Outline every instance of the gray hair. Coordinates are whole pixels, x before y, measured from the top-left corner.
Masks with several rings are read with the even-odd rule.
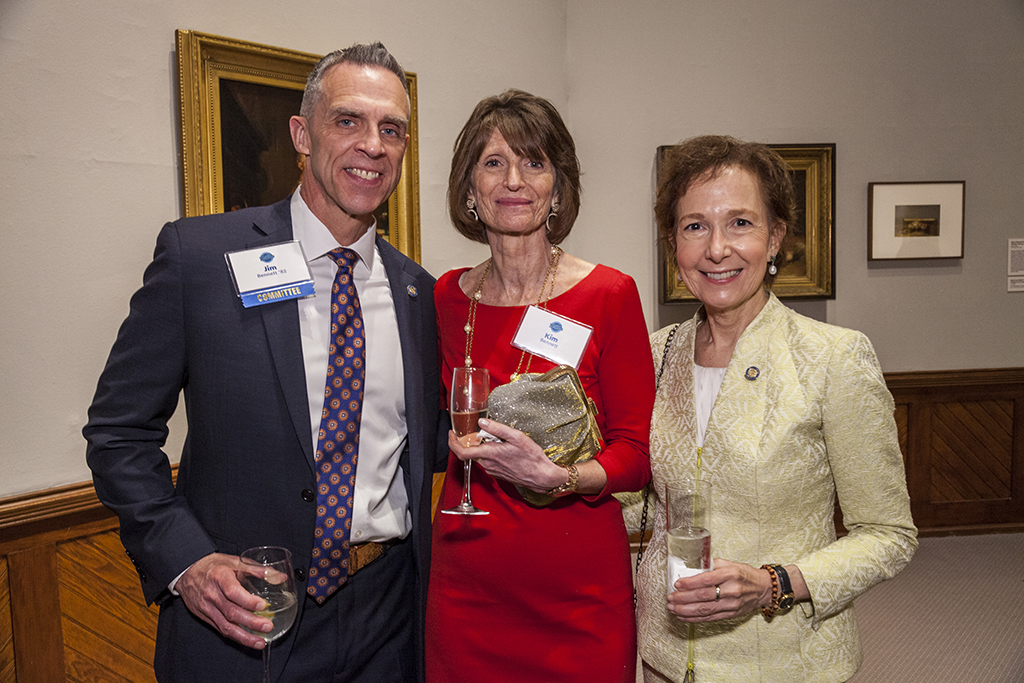
[[[399,78],[408,94],[408,84],[404,70],[397,60],[380,41],[369,44],[356,44],[344,49],[334,51],[322,58],[314,67],[307,79],[299,114],[305,118],[310,118],[323,96],[322,80],[325,74],[334,66],[344,63],[350,63],[358,65],[379,67],[391,71]]]

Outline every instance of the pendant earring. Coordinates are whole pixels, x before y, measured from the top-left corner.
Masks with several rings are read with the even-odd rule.
[[[546,219],[546,228],[547,232],[550,232],[552,228],[551,223],[552,218],[557,217],[557,213],[558,205],[557,201],[553,201]]]
[[[769,275],[774,276],[777,274],[778,270],[777,266],[775,264],[776,256],[773,255],[769,260],[768,273]]]
[[[472,216],[474,220],[479,221],[479,217],[475,209],[476,206],[475,201],[472,197],[468,197],[466,201],[466,207],[468,211]]]

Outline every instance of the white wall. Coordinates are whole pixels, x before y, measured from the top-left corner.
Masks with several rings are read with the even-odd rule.
[[[133,291],[138,288],[161,224],[181,215],[178,151],[174,29],[185,28],[316,53],[380,38],[418,78],[420,139],[422,247],[424,265],[433,273],[485,258],[486,252],[457,235],[447,222],[444,200],[452,143],[477,100],[513,85],[544,95],[565,108],[565,3],[540,0],[517,0],[514,7],[495,0],[454,0],[445,3],[305,0],[290,6],[277,0],[210,0],[166,3],[143,0],[1,0],[0,11],[0,303],[0,497],[89,479],[81,431],[97,380]],[[171,453],[179,453],[184,423],[178,415],[172,427]]]
[[[80,432],[98,375],[147,262],[160,224],[181,214],[173,30],[186,28],[311,52],[324,52],[354,42],[381,39],[419,79],[422,262],[433,274],[483,260],[487,252],[457,236],[447,223],[444,199],[452,142],[478,99],[514,86],[548,97],[562,110],[577,141],[584,172],[584,209],[566,248],[580,256],[620,268],[636,277],[652,327],[680,317],[689,307],[658,307],[651,204],[654,149],[697,133],[722,132],[769,142],[835,142],[837,146],[837,299],[798,305],[801,311],[869,333],[887,371],[1024,366],[1024,294],[1005,293],[1006,241],[1024,234],[1014,209],[1024,178],[1024,8],[1018,0],[882,3],[632,0],[494,0],[302,2],[212,0],[160,3],[149,0],[3,0],[0,4],[0,316],[0,497],[89,479]],[[953,264],[868,265],[865,258],[867,182],[924,179],[967,180],[967,256]],[[178,418],[168,450],[176,454],[183,432]]]
[[[647,298],[649,318],[657,327],[692,315],[693,306],[658,307],[652,202],[655,148],[701,133],[723,133],[770,143],[836,143],[836,300],[793,305],[800,311],[835,324],[861,329],[873,340],[885,371],[1013,367],[1024,365],[1024,293],[1006,292],[1007,239],[1024,237],[1017,204],[1024,188],[1024,4],[1020,0],[860,2],[721,0],[717,2],[570,0],[568,18],[569,113],[584,169],[586,197],[577,230],[597,233],[592,241],[578,241],[577,255],[607,261],[634,275]],[[966,180],[965,258],[956,262],[867,262],[867,186],[870,181]]]

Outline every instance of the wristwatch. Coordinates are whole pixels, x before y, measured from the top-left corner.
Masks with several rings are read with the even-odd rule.
[[[778,577],[779,585],[779,595],[777,603],[777,609],[784,610],[791,608],[795,601],[795,595],[792,588],[790,579],[787,572],[782,565],[771,565]]]
[[[795,597],[788,574],[782,565],[773,565],[763,564],[760,569],[766,570],[770,576],[772,587],[771,602],[761,608],[766,619],[770,621],[774,615],[776,611],[790,609],[795,601]]]

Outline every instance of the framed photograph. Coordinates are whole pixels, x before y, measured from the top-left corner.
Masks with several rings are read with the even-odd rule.
[[[792,175],[797,202],[796,222],[789,228],[783,247],[786,258],[771,289],[779,298],[801,300],[834,298],[834,226],[835,144],[810,144],[768,145],[786,161]],[[679,280],[674,254],[662,253],[662,303],[692,302],[697,300]],[[658,147],[658,174],[660,182],[662,161],[671,146]]]
[[[321,56],[186,30],[176,30],[184,216],[204,215],[272,203],[288,197],[298,184],[305,161],[292,146],[288,122],[292,115],[298,115],[306,77]],[[418,176],[418,138],[416,74],[407,72],[411,110],[409,130],[410,140],[403,162],[401,180],[394,194],[376,211],[378,232],[403,253],[418,262],[420,258]]]
[[[868,183],[868,260],[953,259],[963,258],[965,181],[924,181],[893,183]]]

